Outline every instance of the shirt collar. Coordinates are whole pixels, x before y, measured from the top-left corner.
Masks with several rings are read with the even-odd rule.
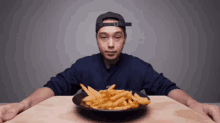
[[[117,67],[122,61],[123,53],[121,53],[119,57],[119,59],[115,65],[112,67],[108,69],[110,69],[114,67]],[[100,53],[99,52],[100,56],[100,60],[104,67],[108,70],[106,64],[104,62],[104,56]]]

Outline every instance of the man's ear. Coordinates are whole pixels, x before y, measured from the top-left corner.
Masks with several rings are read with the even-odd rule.
[[[124,39],[125,37],[124,41],[125,39],[124,44],[126,43],[127,35],[128,34],[123,35],[125,36]]]
[[[126,42],[126,36],[123,43],[125,44]]]

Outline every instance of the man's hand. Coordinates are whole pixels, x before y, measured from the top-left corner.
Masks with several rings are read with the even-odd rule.
[[[189,105],[190,108],[199,113],[205,116],[210,118],[214,121],[218,123],[220,123],[220,107],[216,106],[217,105],[212,105],[199,103],[197,102],[198,103],[193,103]]]
[[[21,103],[12,103],[10,104],[4,105],[0,105],[0,123],[4,123],[3,122],[13,119],[16,115],[17,117],[17,114],[25,110],[25,105]]]
[[[220,107],[219,107],[215,105],[204,104],[200,103],[195,100],[189,95],[184,91],[179,89],[175,89],[171,91],[170,91],[168,95],[171,98],[187,106],[188,107],[189,107],[195,111],[205,116],[210,118],[214,121],[218,123],[220,123]]]

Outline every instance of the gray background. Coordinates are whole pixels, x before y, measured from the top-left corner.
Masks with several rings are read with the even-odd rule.
[[[201,102],[220,102],[220,81],[220,57],[219,50],[220,46],[219,37],[220,25],[219,6],[220,2],[217,0],[130,0],[117,0],[113,1],[107,0],[96,0],[89,2],[86,0],[1,0],[0,5],[0,79],[0,102],[5,103],[16,102],[21,101],[32,93],[37,89],[42,87],[51,77],[71,66],[79,58],[99,52],[95,37],[95,22],[98,15],[108,11],[118,12],[124,17],[127,22],[132,22],[133,26],[127,28],[128,37],[123,52],[136,56],[151,64],[158,73],[162,73],[169,79],[177,84],[181,89],[185,91],[195,99]]]

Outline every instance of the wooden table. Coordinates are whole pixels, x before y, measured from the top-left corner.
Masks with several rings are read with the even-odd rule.
[[[145,123],[143,122],[152,123],[208,123],[214,123],[212,120],[196,112],[182,104],[166,96],[149,96],[151,100],[151,104],[147,105],[145,110],[136,112],[132,112],[132,114],[124,114],[126,113],[117,114],[113,117],[109,116],[107,117],[112,119],[106,119],[106,117],[99,117],[98,115],[91,112],[84,112],[80,110],[77,106],[73,104],[72,100],[73,96],[54,96],[40,103],[21,113],[11,120],[5,123],[78,123],[101,122],[126,122]],[[115,119],[115,116],[119,117]]]

